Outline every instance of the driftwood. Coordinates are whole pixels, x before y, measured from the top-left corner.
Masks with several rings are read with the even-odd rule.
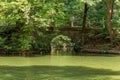
[[[80,51],[82,51],[83,52],[94,53],[98,53],[111,54],[120,54],[120,51],[118,50],[104,50],[92,49],[84,49]]]

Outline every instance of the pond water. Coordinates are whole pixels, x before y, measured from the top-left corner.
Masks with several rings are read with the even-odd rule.
[[[48,56],[30,57],[0,57],[0,79],[3,80],[120,80],[120,56],[112,56],[114,57],[106,56],[73,56],[67,55],[69,56]]]
[[[111,56],[41,56],[37,57],[0,57],[0,65],[16,66],[28,66],[37,65],[41,65],[56,66],[83,66],[87,67],[100,68],[115,70],[120,70],[120,56],[116,57],[118,56],[109,57]]]

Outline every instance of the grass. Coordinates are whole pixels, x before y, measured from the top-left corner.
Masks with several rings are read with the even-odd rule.
[[[91,57],[83,56],[42,56],[40,57],[30,57],[32,58],[26,57],[28,58],[20,57],[0,57],[0,80],[120,80],[120,66],[118,61],[120,60],[120,57],[97,57],[95,56]]]

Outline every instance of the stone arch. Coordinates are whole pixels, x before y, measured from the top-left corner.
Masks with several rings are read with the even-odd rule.
[[[56,35],[56,36],[52,38],[50,43],[51,45],[51,54],[56,54],[56,51],[59,50],[63,50],[65,52],[69,51],[71,49],[72,50],[73,43],[71,42],[71,38],[68,36],[61,34],[60,35]]]

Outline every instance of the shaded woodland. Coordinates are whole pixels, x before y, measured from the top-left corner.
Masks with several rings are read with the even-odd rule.
[[[54,46],[56,47],[60,47],[64,48],[67,46],[72,46],[73,50],[77,53],[76,54],[82,50],[83,51],[91,52],[91,48],[93,53],[94,52],[105,52],[105,51],[109,53],[119,53],[120,47],[120,1],[118,0],[65,0],[0,0],[0,54],[10,55],[15,54],[20,54],[24,56],[29,55],[35,53],[46,54],[50,54],[51,50]]]

